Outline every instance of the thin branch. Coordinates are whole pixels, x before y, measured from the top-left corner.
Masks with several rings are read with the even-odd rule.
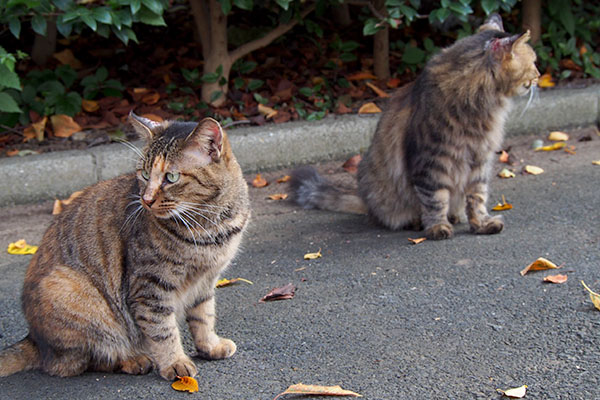
[[[374,16],[380,20],[385,20],[386,16],[382,14],[376,9],[371,1],[357,0],[348,0],[347,4],[360,6],[364,6],[368,7],[371,12]]]
[[[287,32],[291,29],[299,22],[295,19],[287,24],[283,24],[278,26],[264,36],[244,44],[229,53],[232,63],[243,57],[251,52],[268,45],[273,41]],[[301,12],[300,20],[304,18],[315,9],[315,4],[312,4]]]
[[[8,131],[17,134],[21,136],[24,136],[24,134],[23,132],[5,125],[1,124],[0,123],[0,128],[5,130],[5,132]]]

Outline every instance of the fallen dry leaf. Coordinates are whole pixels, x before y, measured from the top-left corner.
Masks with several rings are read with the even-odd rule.
[[[321,250],[320,248],[319,251],[315,253],[308,253],[303,256],[304,260],[312,260],[317,259],[322,257]]]
[[[507,203],[505,198],[503,194],[502,197],[502,202],[497,204],[497,205],[492,208],[493,211],[503,211],[512,209],[514,207],[509,203]]]
[[[267,120],[268,119],[273,118],[278,113],[277,110],[259,103],[258,105],[258,109],[259,113],[263,114]]]
[[[583,280],[581,280],[581,282],[585,289],[589,292],[590,298],[595,307],[599,310],[600,310],[600,294],[597,293],[593,291],[587,286]]]
[[[66,49],[62,51],[54,54],[52,56],[62,64],[71,66],[74,70],[81,69],[83,65],[74,55],[70,49]]]
[[[540,77],[538,81],[538,87],[545,88],[552,87],[556,86],[552,79],[552,77],[550,74],[546,73],[541,76]]]
[[[13,150],[8,150],[6,151],[6,155],[9,157],[13,157],[18,155],[19,154],[19,150],[17,149],[11,149]]]
[[[535,151],[553,151],[561,149],[565,147],[567,143],[563,142],[557,142],[550,145],[539,147],[534,150]]]
[[[370,82],[366,82],[366,85],[374,91],[379,97],[384,98],[389,98],[390,96],[391,95],[387,93],[375,85]]]
[[[571,145],[571,146],[564,147],[564,151],[569,154],[574,155],[576,154],[575,148],[577,147]]]
[[[504,150],[502,150],[500,155],[499,158],[499,162],[504,163],[509,163],[509,153]]]
[[[192,377],[186,376],[181,377],[177,376],[178,380],[172,383],[172,388],[178,391],[186,391],[191,393],[199,391],[198,384],[197,380]]]
[[[567,133],[559,131],[553,131],[552,133],[551,131],[548,137],[548,140],[553,141],[565,141],[569,140],[569,136]]]
[[[76,132],[78,132],[82,130],[81,126],[74,121],[72,117],[62,114],[58,114],[50,117],[51,122],[53,127],[54,135],[63,138],[67,138],[71,136]]]
[[[82,106],[83,110],[89,113],[95,112],[99,110],[99,105],[97,101],[93,100],[82,99]]]
[[[525,172],[530,174],[533,175],[538,175],[544,172],[545,171],[541,168],[536,166],[529,165],[526,165],[524,169]]]
[[[291,178],[291,176],[290,175],[286,175],[276,180],[277,183],[283,183],[288,182]]]
[[[505,179],[512,178],[516,177],[515,176],[515,174],[513,172],[506,168],[504,168],[499,172],[498,176]]]
[[[374,103],[370,102],[364,104],[359,108],[358,113],[359,114],[380,113],[383,111]]]
[[[358,166],[362,159],[362,156],[359,154],[357,154],[348,159],[342,166],[342,168],[348,172],[352,173],[356,173],[358,169]]]
[[[44,133],[46,125],[48,119],[45,115],[41,120],[35,123],[30,123],[32,124],[25,128],[24,133],[25,138],[24,141],[26,142],[34,138],[41,142],[44,138]]]
[[[283,193],[276,193],[278,194],[273,194],[268,196],[268,199],[273,200],[283,200],[287,199],[288,195],[289,194]]]
[[[295,293],[296,287],[291,283],[284,286],[272,289],[269,293],[259,300],[259,302],[273,301],[289,299],[293,298]]]
[[[591,164],[596,165],[600,165],[600,160],[596,160],[591,162],[593,163]]]
[[[376,76],[369,72],[359,72],[346,76],[346,79],[352,81],[372,79],[372,80],[376,80],[377,78]]]
[[[424,242],[426,239],[426,237],[420,237],[422,238],[418,238],[412,239],[414,238],[408,238],[408,242],[409,241],[414,244],[418,244]]]
[[[37,251],[38,247],[39,246],[35,246],[27,244],[25,240],[21,239],[8,245],[7,252],[10,254],[18,255],[33,254]]]
[[[73,193],[72,193],[70,197],[66,199],[62,200],[56,199],[54,203],[53,208],[52,215],[56,215],[61,213],[63,209],[63,206],[69,205],[74,199],[80,196],[83,192],[84,191],[77,191]]]
[[[548,260],[542,257],[541,257],[536,260],[530,264],[520,272],[522,276],[526,274],[530,271],[534,271],[552,269],[558,269],[559,267],[555,264]]]
[[[264,187],[268,185],[268,182],[260,175],[262,174],[257,174],[255,178],[254,178],[252,182],[252,186],[259,188]]]
[[[153,105],[157,103],[160,99],[160,95],[157,91],[153,91],[151,92],[143,95],[141,99],[142,102],[147,105]]]
[[[284,392],[277,395],[273,400],[275,400],[287,394],[302,394],[306,395],[329,396],[341,396],[362,397],[362,395],[348,390],[342,389],[340,385],[332,386],[308,385],[300,383],[289,386]]]
[[[252,285],[254,283],[249,280],[243,278],[239,278],[229,279],[224,278],[219,280],[218,280],[215,286],[217,288],[219,288],[231,285],[237,282],[244,282]]]
[[[568,276],[566,275],[561,274],[557,274],[555,275],[551,275],[544,277],[543,281],[546,282],[558,284],[564,283],[568,280]]]
[[[527,385],[523,385],[523,386],[506,390],[498,389],[496,390],[498,391],[504,395],[504,396],[512,398],[522,398],[524,397],[526,393]]]
[[[387,83],[386,81],[386,86],[391,89],[395,89],[396,88],[400,85],[401,81],[400,79],[396,78],[391,78]]]

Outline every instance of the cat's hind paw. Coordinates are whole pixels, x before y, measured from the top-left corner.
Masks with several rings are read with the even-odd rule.
[[[210,349],[203,349],[199,347],[197,348],[198,352],[198,357],[209,360],[217,360],[231,357],[235,353],[237,349],[236,344],[232,340],[224,338],[219,338],[219,343],[215,346]]]
[[[495,217],[491,217],[485,220],[480,226],[476,228],[472,226],[473,231],[478,234],[496,234],[502,231],[504,226],[504,223],[501,217],[497,216]]]
[[[148,357],[143,355],[139,355],[131,359],[120,362],[120,371],[124,373],[135,375],[141,375],[149,373],[153,368],[152,361]]]
[[[432,226],[427,229],[425,233],[428,238],[435,240],[440,240],[447,239],[453,236],[453,230],[452,226],[444,223],[440,223]]]

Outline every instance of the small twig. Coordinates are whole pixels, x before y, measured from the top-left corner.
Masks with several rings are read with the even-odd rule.
[[[5,131],[9,131],[17,134],[21,136],[24,136],[23,132],[5,125],[1,124],[0,123],[0,128],[4,129]]]

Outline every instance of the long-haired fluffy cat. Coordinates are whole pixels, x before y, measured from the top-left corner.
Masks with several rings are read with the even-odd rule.
[[[457,223],[465,212],[472,231],[481,234],[494,234],[503,230],[503,221],[498,217],[489,217],[486,207],[490,170],[494,152],[498,150],[503,138],[503,128],[511,97],[535,88],[539,74],[535,65],[536,55],[528,44],[529,32],[519,35],[511,35],[504,32],[500,16],[494,13],[479,29],[478,33],[462,39],[431,58],[416,81],[401,88],[394,94],[386,111],[381,117],[370,147],[357,168],[358,192],[350,192],[327,182],[312,168],[301,168],[292,173],[291,185],[296,203],[304,207],[356,213],[367,213],[377,222],[391,229],[425,229],[427,237],[435,239],[450,238],[453,233],[452,224]]]
[[[26,272],[22,298],[23,310],[29,326],[29,334],[24,339],[0,352],[0,376],[35,368],[57,376],[74,376],[87,370],[116,371],[140,375],[154,369],[164,378],[170,380],[177,376],[195,376],[198,370],[191,358],[184,353],[178,322],[188,322],[199,356],[209,359],[229,358],[236,350],[235,342],[216,335],[214,287],[220,273],[234,257],[250,215],[247,187],[226,135],[216,120],[207,118],[199,123],[169,121],[158,123],[130,114],[130,122],[147,143],[137,167],[137,172],[99,183],[87,189],[53,220]]]

